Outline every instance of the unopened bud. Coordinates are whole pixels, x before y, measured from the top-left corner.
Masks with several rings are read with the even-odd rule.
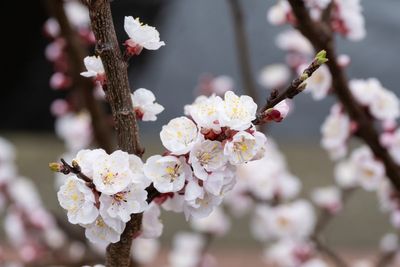
[[[71,162],[73,168],[77,171],[80,172],[80,170],[81,170],[79,165],[77,161],[76,160],[72,160],[72,164]]]
[[[320,66],[321,65],[327,62],[329,60],[326,57],[327,54],[325,50],[321,50],[315,57],[315,60],[317,60],[317,62]]]
[[[55,162],[51,162],[53,163],[49,163],[49,167],[51,171],[56,172],[60,172],[62,169],[63,164],[62,166],[62,164]]]

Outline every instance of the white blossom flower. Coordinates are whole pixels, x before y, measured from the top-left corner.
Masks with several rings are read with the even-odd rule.
[[[323,187],[314,189],[311,194],[311,198],[313,201],[317,206],[327,210],[328,211],[333,214],[337,213],[342,207],[342,196],[341,192],[337,187],[333,186],[326,186],[328,187]]]
[[[312,76],[307,79],[307,87],[305,91],[303,92],[310,93],[311,93],[312,96],[314,100],[320,100],[324,99],[327,95],[332,85],[332,77],[330,72],[327,66],[323,65],[318,69],[318,70],[314,72]],[[301,65],[298,70],[299,70],[299,73],[303,73],[302,72],[306,67],[305,65]]]
[[[28,210],[37,210],[42,207],[42,202],[39,193],[36,188],[34,183],[30,179],[23,177],[19,177],[14,179],[9,183],[7,188],[8,190],[9,197],[11,197],[15,203],[17,205],[21,208]]]
[[[222,200],[221,196],[216,196],[205,191],[203,187],[201,187],[196,179],[192,179],[187,185],[185,191],[185,198],[184,213],[187,220],[194,218],[203,218],[207,216],[212,212],[214,208],[220,204]]]
[[[243,95],[239,97],[232,91],[225,92],[223,105],[219,105],[219,112],[220,116],[219,121],[221,126],[225,126],[238,131],[247,129],[252,125],[252,121],[256,118],[257,105],[250,96]]]
[[[61,207],[67,210],[68,219],[70,223],[75,224],[79,223],[84,224],[89,224],[96,220],[99,212],[95,205],[95,197],[93,193],[90,188],[86,186],[85,182],[75,176],[72,176],[67,179],[65,183],[60,189],[57,194]]]
[[[205,242],[201,235],[198,234],[181,232],[177,234],[174,238],[173,243],[173,249],[169,256],[169,262],[171,267],[195,267],[199,264],[201,257],[201,252]]]
[[[363,105],[368,106],[373,102],[377,92],[383,90],[382,86],[378,79],[374,78],[370,78],[368,79],[354,79],[350,80],[349,85],[351,91],[353,95],[359,103]]]
[[[64,3],[64,7],[66,15],[70,23],[76,27],[80,28],[81,27],[87,27],[90,25],[90,21],[89,12],[86,6],[85,6],[78,1],[67,1],[65,2]]]
[[[344,33],[347,38],[352,41],[358,41],[362,39],[366,36],[365,23],[364,18],[362,14],[362,8],[360,0],[336,0],[335,2],[337,6],[337,11],[340,18],[342,22],[344,29],[339,29],[339,31]]]
[[[189,119],[185,117],[179,117],[171,120],[168,124],[163,126],[160,135],[161,140],[164,146],[172,153],[176,155],[182,155],[188,153],[192,148],[196,140],[198,135],[198,131],[197,127],[195,123]]]
[[[8,240],[16,247],[20,246],[24,243],[28,236],[27,230],[24,226],[24,224],[23,220],[20,214],[14,209],[12,208],[8,210],[8,211],[5,215],[3,223],[4,231]]]
[[[258,82],[264,87],[268,89],[275,89],[280,88],[285,85],[288,81],[291,75],[290,70],[287,66],[286,64],[274,64],[266,66],[262,69],[259,75]]]
[[[196,177],[202,180],[206,180],[209,175],[213,172],[223,170],[227,160],[224,154],[222,143],[218,141],[203,140],[199,140],[194,146],[190,152],[189,157],[189,162],[193,169],[194,173]]]
[[[43,27],[46,34],[48,34],[50,37],[55,38],[59,35],[60,31],[60,27],[59,24],[55,18],[51,18],[47,19]]]
[[[88,56],[84,58],[84,63],[87,70],[88,71],[82,72],[81,71],[81,75],[85,77],[92,77],[99,78],[104,76],[105,74],[105,72],[103,64],[101,58],[97,56]]]
[[[375,78],[364,79],[355,79],[350,81],[349,85],[352,93],[358,102],[365,106],[369,107],[369,110],[372,115],[379,120],[388,121],[397,119],[400,115],[400,104],[398,99],[394,93],[383,87],[381,83]]]
[[[219,75],[221,76],[214,77],[210,82],[210,84],[211,92],[216,94],[217,95],[223,95],[228,91],[233,91],[234,86],[234,82],[232,78],[226,75]]]
[[[84,148],[88,147],[92,140],[92,133],[91,118],[88,113],[84,112],[78,113],[67,113],[57,118],[55,125],[55,129],[56,133],[65,143],[69,151],[74,152]]]
[[[93,166],[98,158],[107,156],[107,153],[102,149],[96,149],[92,150],[88,149],[83,149],[78,152],[76,156],[73,160],[76,161],[81,169],[81,172],[90,178],[93,177]]]
[[[163,193],[172,192],[176,192],[182,189],[185,183],[185,179],[191,177],[191,171],[189,165],[185,161],[183,157],[179,158],[172,156],[165,156],[155,155],[148,158],[144,166],[144,174],[152,181],[154,186],[159,192]]]
[[[235,134],[232,139],[225,144],[224,151],[225,156],[227,156],[231,164],[235,165],[247,162],[253,159],[257,154],[264,146],[266,142],[266,138],[265,135],[259,132],[254,132],[253,135],[245,131],[242,131]]]
[[[376,190],[385,176],[385,169],[382,163],[375,159],[370,148],[366,146],[363,146],[353,150],[349,160],[353,161],[356,167],[356,176],[358,179],[360,184],[365,190],[370,191]]]
[[[103,193],[111,195],[118,193],[122,191],[132,182],[133,176],[132,172],[130,170],[129,158],[129,154],[120,150],[117,150],[110,155],[106,154],[98,156],[93,166],[93,182],[95,185],[97,190]]]
[[[357,186],[359,181],[356,172],[356,167],[354,163],[352,161],[348,160],[344,160],[337,163],[335,167],[334,174],[335,180],[338,186],[345,189],[355,188]]]
[[[400,164],[400,130],[398,129],[397,129],[393,132],[391,131],[381,134],[380,138],[381,142],[388,150],[390,154],[394,161],[398,164]]]
[[[288,13],[291,12],[291,8],[289,4],[286,0],[280,1],[279,1],[268,10],[267,15],[267,21],[272,24],[275,25],[281,25],[287,22],[288,20]]]
[[[314,259],[309,260],[302,265],[302,267],[329,267],[329,266],[326,262],[321,259],[314,258]]]
[[[183,212],[184,201],[184,195],[182,195],[175,193],[170,197],[165,200],[162,204],[162,206],[166,211],[170,211],[174,212],[179,213]]]
[[[392,92],[388,90],[382,90],[377,92],[377,93],[369,108],[371,113],[376,119],[384,121],[390,121],[398,119],[400,115],[400,104],[399,100],[396,95]]]
[[[8,141],[5,139],[1,137],[0,138],[0,164],[4,164],[13,162],[15,159],[15,149],[13,145]]]
[[[100,203],[100,213],[104,219],[105,218],[110,217],[122,220],[124,222],[129,222],[131,214],[135,214],[143,212],[148,206],[146,199],[147,199],[147,192],[142,184],[134,184],[132,183],[126,188],[122,191],[112,195],[102,194],[99,199]]]
[[[297,178],[290,174],[283,165],[269,156],[270,151],[267,150],[266,156],[259,160],[252,161],[238,166],[237,169],[237,173],[239,184],[241,181],[246,183],[246,190],[259,200],[271,200],[276,197],[280,199],[288,200],[296,196],[299,192],[301,188],[301,184]]]
[[[160,249],[160,244],[158,240],[157,239],[153,239],[135,238],[132,245],[131,252],[132,257],[137,263],[145,265],[150,263],[156,258],[158,253]]]
[[[160,219],[160,216],[161,212],[160,208],[157,204],[153,203],[151,203],[148,209],[144,211],[143,215],[142,224],[142,229],[140,237],[148,239],[148,238],[152,239],[160,237],[162,233],[163,229],[163,225]]]
[[[165,45],[164,41],[160,41],[159,33],[156,28],[148,25],[143,25],[139,20],[139,18],[134,19],[134,18],[130,16],[126,16],[124,23],[124,28],[130,39],[129,40],[128,45],[133,47],[138,44],[139,46],[149,50],[158,50],[160,47]]]
[[[149,90],[142,88],[136,89],[132,95],[131,96],[134,109],[138,117],[139,118],[144,121],[154,121],[158,118],[156,116],[164,110],[164,107],[157,103],[155,103],[155,97],[153,93]]]
[[[251,228],[255,238],[262,240],[288,238],[300,240],[309,236],[312,232],[315,226],[316,218],[314,210],[309,202],[302,200],[297,200],[295,202],[281,205],[276,207],[260,206],[256,207],[255,215],[252,222],[252,228]]]
[[[97,217],[93,223],[87,225],[83,225],[85,228],[85,236],[92,242],[101,245],[107,245],[110,243],[115,243],[119,241],[120,240],[120,236],[123,231],[125,227],[125,223],[121,222],[120,220],[121,226],[120,231],[116,231],[115,228],[109,226],[100,215],[99,217]]]
[[[263,256],[264,260],[269,264],[274,264],[279,267],[292,267],[303,266],[302,263],[306,260],[312,257],[313,252],[314,254],[314,249],[310,243],[306,243],[303,241],[296,241],[289,239],[282,239],[275,243],[271,246],[266,249]],[[301,253],[299,256],[299,251]]]
[[[206,129],[210,129],[216,132],[220,132],[221,127],[219,123],[219,107],[223,104],[223,100],[218,96],[212,95],[207,98],[197,98],[194,104],[190,106],[189,114],[197,124],[199,128]]]
[[[296,52],[302,54],[308,55],[312,55],[314,52],[313,46],[311,44],[308,39],[303,36],[300,32],[296,30],[290,29],[291,30],[286,30],[277,35],[276,42],[277,47],[281,49],[282,50],[290,52]]]
[[[217,207],[212,211],[210,215],[204,218],[194,219],[191,220],[191,226],[197,231],[210,234],[217,236],[222,236],[226,234],[230,227],[230,223],[229,219],[222,209]]]
[[[346,146],[345,144],[350,134],[350,121],[349,117],[345,114],[341,112],[339,106],[333,106],[330,113],[323,123],[321,127],[322,138],[321,143],[322,147],[328,151],[333,159],[336,159],[345,155],[346,150]],[[335,154],[338,150],[345,153],[340,153],[339,155]],[[340,150],[344,147],[344,151]]]
[[[143,188],[149,187],[152,181],[149,178],[145,176],[144,171],[143,169],[144,165],[141,159],[137,156],[133,154],[129,154],[129,167],[132,174],[132,182],[136,184],[142,184]]]
[[[350,266],[353,267],[373,267],[374,265],[372,261],[370,260],[364,259],[360,259],[362,260],[358,260],[354,261],[352,265]]]
[[[391,212],[394,210],[398,209],[399,205],[397,198],[393,198],[393,195],[395,195],[395,191],[390,183],[386,180],[385,180],[383,181],[382,181],[377,189],[377,195],[379,203],[380,209],[381,211],[386,212]]]

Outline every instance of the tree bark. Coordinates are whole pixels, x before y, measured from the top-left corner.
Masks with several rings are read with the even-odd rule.
[[[140,145],[139,138],[139,131],[132,103],[127,70],[128,64],[123,58],[119,46],[113,23],[110,4],[108,0],[87,0],[85,2],[89,9],[92,29],[96,39],[96,52],[101,58],[105,69],[106,77],[106,86],[105,91],[107,99],[111,107],[118,139],[118,145],[121,150],[140,156],[144,153]],[[128,222],[119,242],[110,244],[107,248],[106,263],[106,267],[129,267],[130,263],[130,251],[133,238],[141,228],[142,214],[133,214]]]

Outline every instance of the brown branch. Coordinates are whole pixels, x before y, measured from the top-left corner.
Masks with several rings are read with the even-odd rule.
[[[324,244],[317,238],[313,239],[313,240],[316,245],[317,249],[333,262],[337,267],[348,267],[347,263],[334,251],[330,248]]]
[[[396,256],[396,252],[390,252],[386,253],[383,253],[379,258],[376,264],[376,267],[388,267],[392,262],[395,258]]]
[[[240,4],[238,0],[227,0],[228,4],[230,8],[234,29],[236,46],[237,50],[237,56],[240,68],[241,76],[244,87],[245,92],[256,101],[258,100],[258,96],[253,74],[249,49],[248,41],[245,28],[244,17]]]
[[[303,72],[299,77],[292,81],[290,85],[281,93],[279,94],[277,90],[273,91],[267,100],[266,104],[260,109],[256,116],[256,118],[253,122],[253,124],[258,125],[263,123],[263,118],[265,117],[265,113],[268,109],[272,108],[278,104],[282,101],[286,99],[292,99],[306,88],[306,84],[305,81],[323,64],[327,61],[325,57],[326,55],[325,51],[321,50],[323,51],[319,52],[312,62]]]
[[[92,81],[81,76],[80,73],[86,69],[82,61],[87,54],[86,50],[83,46],[75,30],[71,26],[65,13],[63,5],[63,0],[47,0],[47,5],[50,13],[58,22],[60,26],[61,34],[66,41],[67,47],[68,58],[70,65],[70,69],[74,84],[79,94],[83,98],[84,104],[89,112],[90,113],[94,137],[100,147],[110,153],[113,149],[110,127],[106,124],[106,114],[99,103],[95,98],[93,92],[94,85]]]
[[[112,17],[110,4],[108,0],[87,0],[86,3],[89,9],[91,24],[96,40],[96,51],[101,58],[105,69],[107,88],[106,92],[107,98],[111,107],[117,133],[119,148],[127,152],[141,156],[144,151],[140,145],[138,127],[131,100],[127,69],[128,65],[124,60],[120,50],[119,45],[115,31]],[[133,214],[128,222],[119,242],[110,244],[107,248],[106,257],[106,267],[128,267],[130,264],[130,251],[133,237],[141,230],[142,214]]]
[[[314,238],[318,238],[320,234],[335,216],[335,214],[333,214],[324,209],[321,209],[312,235],[310,235]],[[352,195],[354,191],[354,189],[347,189],[345,190],[341,190],[342,194],[342,206],[344,206],[344,205]]]
[[[356,122],[358,126],[357,136],[363,140],[371,149],[376,157],[382,161],[386,170],[386,174],[394,188],[400,192],[400,168],[394,161],[385,148],[379,143],[379,135],[375,128],[373,123],[365,112],[363,108],[354,98],[350,91],[348,81],[346,74],[338,63],[334,44],[333,35],[328,24],[319,23],[312,20],[303,1],[299,0],[288,0],[297,19],[297,27],[300,31],[313,45],[317,51],[323,49],[327,51],[329,61],[327,65],[332,75],[334,92],[339,100],[342,104],[352,120]]]

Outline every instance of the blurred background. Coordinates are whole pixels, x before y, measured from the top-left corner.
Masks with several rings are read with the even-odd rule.
[[[156,122],[140,123],[141,134],[147,155],[161,152],[161,144],[158,137],[161,126],[172,118],[183,114],[183,106],[194,101],[194,90],[202,74],[209,73],[215,75],[229,75],[234,79],[236,92],[241,92],[242,86],[236,53],[232,21],[227,4],[224,0],[146,0],[138,1],[120,0],[112,2],[114,20],[121,43],[124,39],[123,17],[127,15],[138,16],[146,23],[156,26],[167,45],[156,52],[145,51],[141,57],[133,60],[129,70],[131,89],[143,87],[152,90],[165,109]],[[52,65],[45,59],[44,50],[48,42],[43,33],[43,25],[47,18],[47,12],[44,4],[37,1],[27,1],[21,10],[17,1],[5,1],[3,10],[18,10],[18,18],[23,18],[24,28],[4,27],[6,39],[7,53],[3,53],[2,75],[3,87],[0,93],[0,135],[10,140],[18,149],[17,163],[21,173],[35,180],[50,209],[64,216],[57,203],[52,173],[48,171],[47,164],[57,159],[65,150],[63,144],[54,134],[54,119],[50,113],[50,103],[64,93],[50,89],[49,80],[52,73]],[[287,158],[291,171],[304,181],[303,194],[307,197],[312,187],[333,183],[332,166],[327,155],[319,146],[320,126],[335,100],[331,99],[318,102],[311,99],[310,95],[302,94],[295,99],[295,111],[281,123],[269,125],[267,135],[275,139]],[[380,1],[364,0],[362,3],[366,20],[367,38],[359,43],[338,39],[338,50],[351,56],[350,77],[359,78],[378,77],[383,85],[399,95],[398,80],[400,73],[398,66],[398,55],[400,44],[400,2],[396,0],[384,0]],[[359,191],[353,196],[342,214],[333,221],[326,231],[326,237],[333,246],[341,248],[351,248],[355,251],[371,251],[377,246],[379,238],[390,228],[386,218],[379,212],[375,195]],[[266,21],[266,10],[276,1],[266,0],[243,0],[246,28],[250,46],[252,64],[255,79],[264,65],[284,62],[284,53],[275,46],[274,37],[283,28],[270,26]],[[262,250],[250,236],[247,221],[243,219],[235,222],[230,234],[214,243],[213,247],[220,250],[222,255],[230,248],[239,250],[248,249],[250,257],[261,257],[257,252]],[[187,227],[183,217],[166,214],[163,238],[164,244],[168,244],[174,232]],[[259,86],[259,95],[266,97],[269,92]],[[1,16],[2,25],[10,24],[9,17]]]

